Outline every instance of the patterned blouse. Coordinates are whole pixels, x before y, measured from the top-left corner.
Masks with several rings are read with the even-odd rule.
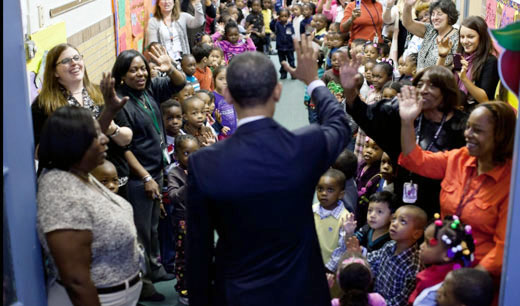
[[[437,44],[436,40],[438,36],[438,33],[431,24],[425,24],[426,30],[424,35],[424,39],[419,49],[417,67],[417,72],[418,72],[425,68],[436,65],[438,57],[438,51]],[[453,58],[453,54],[455,54],[458,46],[459,32],[454,26],[451,31],[447,34],[453,45],[450,52],[446,58],[445,65],[448,66],[452,64]]]
[[[83,107],[79,102],[72,94],[72,93],[62,86],[60,86],[60,88],[67,101],[69,105],[73,106],[82,107],[90,110],[93,114],[94,118],[98,118],[100,114],[101,111],[100,106],[95,103],[89,95],[87,89],[84,87],[82,91],[83,103]]]

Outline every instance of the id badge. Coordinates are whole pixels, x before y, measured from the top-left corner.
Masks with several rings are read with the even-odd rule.
[[[291,28],[286,28],[286,35],[292,35],[293,34]]]
[[[404,203],[415,203],[417,200],[418,185],[411,181],[409,182],[404,183],[403,188],[403,199],[402,199]]]
[[[377,44],[378,42],[378,35],[375,35],[373,41],[373,43]]]
[[[170,157],[168,153],[168,149],[166,148],[165,147],[162,151],[164,159],[166,160],[169,165],[171,162],[171,161]]]

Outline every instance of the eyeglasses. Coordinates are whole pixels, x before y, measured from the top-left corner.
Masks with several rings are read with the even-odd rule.
[[[83,55],[79,54],[78,54],[71,57],[62,59],[62,60],[57,62],[56,65],[63,64],[63,65],[67,65],[71,63],[72,61],[77,62],[81,61],[83,59]]]

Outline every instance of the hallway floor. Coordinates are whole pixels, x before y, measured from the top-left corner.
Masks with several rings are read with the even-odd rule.
[[[284,80],[280,80],[283,85],[282,96],[276,107],[274,118],[275,120],[288,129],[291,130],[302,127],[308,124],[307,111],[303,103],[303,101],[305,86],[303,82],[296,80],[292,80],[289,75],[288,78]],[[179,306],[184,305],[178,302],[178,295],[174,288],[176,280],[171,281],[155,283],[157,290],[161,293],[165,295],[166,299],[162,302],[141,302],[141,304],[148,306]],[[278,72],[280,66],[278,56],[270,56]]]

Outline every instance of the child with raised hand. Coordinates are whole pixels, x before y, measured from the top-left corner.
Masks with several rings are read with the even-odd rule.
[[[253,41],[247,35],[245,39],[241,39],[238,26],[236,22],[231,19],[225,26],[224,30],[224,34],[221,40],[216,39],[216,36],[213,36],[215,46],[220,48],[223,52],[226,63],[230,63],[229,62],[233,56],[243,53],[247,51],[255,51],[256,49]]]
[[[204,101],[197,97],[190,97],[182,103],[183,118],[185,122],[183,128],[184,133],[192,135],[197,138],[201,146],[208,146],[216,142],[216,138],[214,135],[212,128],[208,127],[204,125],[205,118],[205,114],[204,110],[205,106]]]
[[[404,205],[397,209],[392,218],[390,229],[390,236],[391,240],[378,250],[367,253],[367,258],[375,278],[374,287],[374,291],[382,295],[389,306],[395,306],[406,305],[409,296],[415,287],[417,274],[422,268],[419,256],[420,252],[417,242],[422,236],[427,222],[427,215],[420,207],[412,205]],[[346,246],[349,252],[360,254],[362,252],[356,237],[350,237],[347,242]]]
[[[371,195],[369,199],[368,210],[366,216],[367,224],[364,225],[355,232],[356,224],[357,223],[352,215],[347,217],[343,225],[345,232],[345,237],[355,236],[358,240],[360,245],[365,248],[368,253],[382,248],[390,239],[389,229],[393,213],[395,212],[397,204],[396,196],[392,193],[387,191],[381,191]]]
[[[358,305],[381,306],[385,306],[386,303],[383,297],[377,293],[369,293],[373,283],[373,276],[368,263],[364,257],[355,254],[347,253],[343,260],[340,262],[336,276],[336,281],[343,292],[340,298],[336,298],[331,301],[332,306],[345,306]]]
[[[314,219],[322,256],[325,266],[330,274],[336,271],[338,261],[344,251],[344,231],[342,227],[343,221],[349,213],[342,204],[341,200],[344,196],[345,176],[341,171],[331,168],[321,176],[316,188],[316,193],[319,203],[313,204],[312,208],[314,215]]]
[[[363,159],[359,162],[356,180],[358,195],[358,202],[356,212],[356,219],[358,223],[358,228],[366,224],[366,215],[368,210],[369,198],[371,195],[377,191],[379,181],[381,177],[380,173],[380,163],[383,152],[381,148],[371,138],[367,137],[362,152]]]
[[[437,292],[446,276],[450,271],[464,267],[471,267],[474,257],[473,253],[475,249],[474,240],[471,233],[471,226],[462,224],[457,216],[447,216],[441,221],[440,216],[437,212],[435,215],[436,220],[427,227],[424,234],[424,241],[420,247],[421,252],[420,257],[424,265],[429,266],[417,274],[417,283],[415,288],[408,300],[409,305],[436,305]]]
[[[198,91],[200,88],[200,84],[198,80],[194,75],[196,71],[197,65],[195,58],[192,54],[183,54],[181,58],[181,67],[186,76],[186,82],[192,85],[194,89],[194,91]]]
[[[213,47],[210,52],[208,59],[209,59],[208,66],[210,69],[213,74],[215,70],[215,69],[221,66],[226,64],[224,58],[224,54],[222,50],[218,47]]]
[[[193,74],[200,84],[200,89],[209,90],[213,90],[214,88],[212,71],[209,67],[210,61],[210,54],[213,48],[207,44],[198,44],[193,47],[192,53],[195,61],[195,71]]]
[[[103,163],[90,172],[96,179],[108,189],[117,195],[119,188],[119,180],[116,168],[113,163],[105,159]]]
[[[168,179],[167,188],[168,196],[174,208],[174,212],[171,216],[174,227],[174,232],[173,234],[176,239],[175,247],[176,251],[175,258],[175,274],[177,281],[175,285],[175,289],[179,295],[179,301],[183,304],[188,305],[188,294],[185,273],[186,268],[185,263],[185,252],[186,222],[186,186],[188,171],[188,163],[189,155],[196,151],[200,148],[197,138],[188,134],[177,136],[175,142],[175,155],[178,163],[168,174]]]
[[[285,8],[281,8],[278,16],[278,20],[273,19],[270,24],[270,28],[276,36],[276,46],[279,60],[280,64],[280,79],[287,79],[287,71],[281,66],[282,61],[287,61],[291,67],[295,68],[294,55],[294,50],[293,41],[294,29],[292,23],[288,21],[290,16],[289,10]]]
[[[264,39],[266,35],[264,26],[264,22],[262,12],[262,4],[261,0],[253,0],[251,3],[251,11],[246,20],[246,29],[250,32],[251,38],[258,52],[264,52],[264,47],[265,41]]]
[[[218,120],[211,115],[215,112],[215,98],[214,93],[206,90],[202,90],[194,94],[205,102],[205,109],[204,109],[206,116],[206,126],[211,127],[214,131],[216,136],[221,134],[225,136],[230,129],[221,125],[220,120],[221,122],[220,114],[216,111],[216,117],[220,119]]]
[[[220,116],[222,125],[229,128],[225,135],[219,135],[219,140],[223,139],[228,137],[234,133],[237,127],[237,123],[238,119],[234,106],[226,101],[224,97],[224,91],[227,86],[226,74],[227,68],[226,66],[221,66],[215,70],[214,77],[215,89],[214,93],[215,99],[215,117],[218,121],[218,117]]]
[[[486,306],[491,305],[493,298],[493,281],[490,275],[485,271],[473,268],[462,268],[449,272],[441,286],[438,290],[437,296],[436,305],[441,306]]]

